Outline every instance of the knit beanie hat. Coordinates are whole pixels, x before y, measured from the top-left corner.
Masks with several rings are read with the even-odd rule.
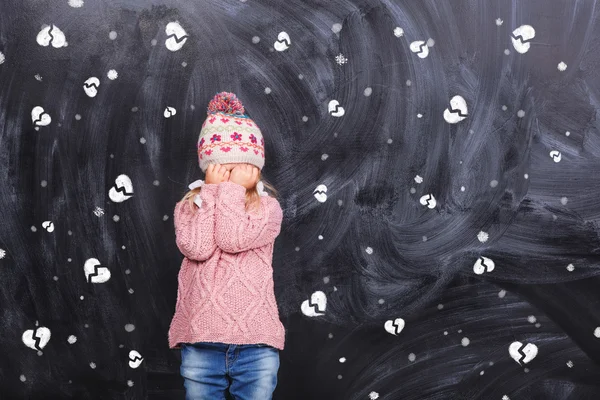
[[[250,163],[262,170],[265,161],[263,136],[258,126],[245,114],[245,110],[241,102],[233,92],[219,92],[208,104],[207,117],[202,126],[197,146],[200,169],[205,172],[209,164],[242,163]]]

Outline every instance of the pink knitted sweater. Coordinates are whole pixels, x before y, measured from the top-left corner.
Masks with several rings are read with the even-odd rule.
[[[279,235],[283,216],[278,200],[269,196],[261,196],[259,211],[246,212],[245,207],[245,187],[231,182],[225,182],[218,184],[204,184],[200,192],[201,207],[190,206],[188,200],[181,201],[175,206],[174,220],[177,246],[184,256],[178,278],[178,292],[175,312],[169,331],[169,348],[180,348],[180,343],[209,342],[220,342],[230,344],[266,344],[282,350],[284,346],[285,330],[280,320],[273,287],[272,255],[275,238]]]

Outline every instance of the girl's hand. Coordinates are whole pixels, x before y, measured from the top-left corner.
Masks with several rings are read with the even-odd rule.
[[[230,171],[227,170],[225,166],[218,164],[209,164],[206,171],[205,175],[205,184],[217,184],[228,181],[230,177]]]
[[[236,183],[243,186],[247,189],[252,189],[255,185],[258,179],[259,170],[256,166],[249,164],[242,164],[244,165],[239,165],[232,169],[229,180],[234,183]]]

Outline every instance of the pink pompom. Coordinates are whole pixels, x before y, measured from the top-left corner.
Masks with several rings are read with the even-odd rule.
[[[221,112],[229,114],[244,115],[245,110],[241,102],[234,93],[228,92],[221,92],[216,94],[213,99],[209,102],[208,109],[208,114],[212,113]]]

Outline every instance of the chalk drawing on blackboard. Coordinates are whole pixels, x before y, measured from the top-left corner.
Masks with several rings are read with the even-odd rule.
[[[42,226],[47,232],[52,233],[54,230],[54,225],[52,221],[44,221],[42,224]]]
[[[369,393],[369,399],[371,400],[375,400],[379,398],[379,393],[378,393],[374,391],[373,391]]]
[[[265,191],[264,182],[261,180],[257,182],[256,189],[260,197],[261,196],[268,196],[268,192]]]
[[[97,217],[100,217],[104,215],[104,210],[100,207],[96,207],[93,212]]]
[[[41,82],[42,80],[42,79],[41,75],[37,74],[34,76],[35,79]]]
[[[491,272],[495,269],[495,265],[494,261],[489,258],[482,256],[480,256],[475,263],[473,267],[473,270],[475,274],[480,275],[486,272]]]
[[[55,48],[67,47],[68,43],[64,34],[58,27],[53,24],[49,26],[44,23],[41,30],[37,35],[36,40],[38,44],[45,47],[51,45]]]
[[[73,344],[77,342],[77,337],[75,335],[71,335],[67,338],[67,342],[70,344]]]
[[[488,240],[489,236],[488,232],[480,231],[477,236],[478,240],[482,243],[484,243]]]
[[[401,333],[405,327],[405,323],[404,319],[400,318],[397,318],[393,320],[389,320],[385,322],[384,327],[387,332],[393,335],[397,335]]]
[[[326,308],[327,298],[324,292],[320,291],[316,291],[311,295],[310,299],[304,301],[301,305],[301,310],[303,314],[309,317],[312,317],[324,315]]]
[[[426,43],[425,41],[413,41],[410,45],[409,47],[412,52],[417,54],[418,57],[422,58],[426,58],[429,54],[429,48]]]
[[[118,72],[114,69],[112,69],[107,72],[107,76],[110,80],[114,80],[118,78]]]
[[[562,72],[566,70],[567,68],[567,64],[562,61],[558,64],[557,69]]]
[[[336,62],[340,65],[347,63],[348,59],[341,53],[335,57]]]
[[[35,329],[30,329],[25,331],[22,336],[22,340],[25,345],[31,349],[41,351],[48,343],[51,337],[51,332],[49,328],[45,327],[38,327]]]
[[[39,106],[35,106],[32,110],[31,114],[33,123],[35,125],[35,129],[39,131],[39,126],[46,126],[50,124],[51,122],[51,116],[46,112],[45,111],[43,107]]]
[[[394,35],[397,37],[402,37],[404,35],[404,31],[403,29],[399,27],[395,27],[393,31]]]
[[[526,364],[533,360],[537,356],[538,352],[538,347],[532,343],[527,343],[524,347],[522,342],[516,341],[509,346],[509,353],[512,358],[521,366],[521,361]]]
[[[420,184],[421,183],[423,182],[423,178],[421,176],[417,175],[416,175],[414,179],[416,183]]]
[[[5,61],[5,56],[1,51],[0,53],[0,64],[3,64]]]
[[[74,8],[79,8],[83,6],[84,2],[83,0],[68,0],[69,7],[70,6]]]
[[[6,251],[4,249],[0,249],[0,259],[4,259],[6,255]]]
[[[143,360],[143,358],[139,352],[135,350],[131,350],[129,353],[129,366],[134,369],[139,367]]]
[[[317,187],[313,192],[314,197],[321,203],[324,203],[327,199],[327,189],[326,185],[322,184],[321,184],[317,186]]]
[[[84,264],[84,271],[87,283],[104,283],[108,281],[111,276],[111,272],[106,266],[102,266],[99,260],[95,258],[89,258]]]
[[[420,198],[420,204],[423,204],[421,205],[426,206],[431,209],[435,208],[437,204],[437,202],[435,198],[432,194],[428,194],[426,195],[425,195]]]
[[[535,36],[535,30],[532,26],[528,25],[522,25],[513,31],[511,39],[514,47],[516,51],[522,54],[527,53],[530,48],[530,42]]]
[[[341,106],[339,105],[339,101],[335,100],[331,100],[328,105],[328,111],[330,115],[336,117],[340,117],[344,115],[345,113],[345,109]]]
[[[552,150],[549,154],[550,156],[553,160],[556,163],[560,162],[562,158],[562,155],[560,151],[556,150]]]
[[[596,327],[594,331],[594,335],[596,338],[600,338],[600,327]]]
[[[503,24],[503,20],[501,18],[497,18],[496,21],[495,20],[497,26],[501,26]]]
[[[171,51],[177,51],[181,49],[186,42],[188,37],[187,33],[179,23],[177,20],[173,22],[169,22],[166,26],[165,31],[168,37],[165,42],[165,46]]]
[[[133,188],[131,179],[126,175],[122,174],[117,177],[115,181],[115,185],[109,190],[109,196],[112,201],[118,203],[122,202],[127,200],[133,196]]]
[[[468,110],[466,102],[464,98],[460,95],[456,95],[450,99],[450,109],[446,108],[443,114],[444,119],[447,123],[454,124],[464,120],[468,114]]]
[[[85,92],[87,96],[91,97],[91,98],[96,96],[97,94],[100,83],[99,79],[96,77],[89,77],[84,83],[83,87]]]
[[[175,115],[176,114],[176,110],[174,107],[168,106],[167,106],[164,111],[164,117],[166,118],[170,118],[170,117]]]
[[[278,34],[277,41],[275,41],[274,46],[275,50],[280,51],[284,51],[288,49],[291,45],[291,41],[288,33],[284,31],[283,31]]]

